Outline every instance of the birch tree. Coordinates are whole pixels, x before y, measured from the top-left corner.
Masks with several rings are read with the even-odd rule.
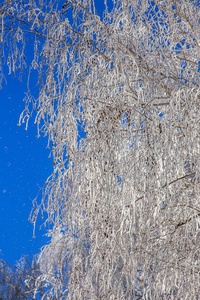
[[[39,266],[36,260],[36,257],[30,257],[22,256],[20,260],[18,261],[16,265],[12,266],[7,262],[1,259],[0,262],[0,299],[13,300],[20,300],[22,299],[27,300],[31,300],[35,299],[34,295],[35,285],[36,280],[40,273]],[[42,286],[38,287],[38,296],[41,299],[45,292],[44,288]],[[26,280],[27,282],[29,284],[26,284]]]
[[[32,37],[34,57],[29,65],[28,89],[25,99],[25,108],[20,117],[19,123],[28,127],[28,120],[33,114],[38,130],[38,136],[42,133],[48,136],[48,145],[54,161],[54,172],[47,180],[41,199],[35,199],[30,218],[34,225],[39,215],[45,218],[44,226],[49,223],[51,243],[45,246],[39,256],[41,274],[36,281],[36,289],[42,282],[47,289],[43,299],[129,299],[199,299],[200,289],[200,138],[200,10],[198,1],[185,0],[181,1],[158,0],[150,1],[113,1],[112,10],[105,4],[104,17],[98,16],[93,0],[45,1],[6,1],[1,3],[1,27],[2,61],[7,63],[10,73],[21,74],[26,66],[26,48]],[[37,70],[39,93],[35,99],[31,93],[31,77]]]

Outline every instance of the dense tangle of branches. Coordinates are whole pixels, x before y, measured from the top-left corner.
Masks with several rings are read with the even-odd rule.
[[[26,47],[33,45],[34,57],[29,65],[29,84],[25,102],[25,109],[20,118],[20,124],[25,122],[27,128],[29,118],[34,114],[39,136],[42,131],[48,137],[54,161],[54,172],[47,181],[41,201],[35,200],[31,218],[34,224],[39,213],[46,216],[45,224],[50,223],[53,229],[48,231],[52,242],[45,246],[39,257],[41,275],[36,279],[36,291],[42,282],[46,288],[44,299],[119,299],[198,299],[200,283],[200,114],[200,12],[199,3],[191,0],[175,1],[168,0],[142,1],[113,1],[112,10],[105,4],[104,18],[98,16],[93,1],[87,0],[53,1],[49,0],[7,1],[1,3],[1,27],[2,61],[7,63],[10,73],[14,72],[20,77],[26,66]],[[37,70],[39,93],[36,99],[31,95],[31,77]]]

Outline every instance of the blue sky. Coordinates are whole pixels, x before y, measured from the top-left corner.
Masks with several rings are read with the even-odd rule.
[[[46,148],[47,144],[47,138],[43,137],[37,138],[37,129],[34,123],[34,116],[29,123],[27,132],[24,125],[18,126],[19,117],[24,108],[23,98],[27,89],[27,72],[21,82],[8,73],[8,68],[5,66],[5,73],[7,85],[4,80],[3,87],[0,91],[0,251],[0,258],[4,259],[11,264],[15,264],[18,259],[23,255],[37,254],[43,245],[49,241],[45,235],[46,229],[39,230],[40,225],[39,220],[36,224],[36,238],[32,238],[33,232],[33,226],[28,220],[29,215],[32,208],[32,200],[36,197],[38,192],[52,172],[53,168],[52,158],[47,158],[51,150]],[[104,0],[95,0],[96,6],[98,14],[102,15],[104,4]],[[28,53],[33,56],[33,49],[28,49]],[[112,1],[108,1],[109,7]]]
[[[0,249],[2,250],[0,257],[13,264],[19,259],[22,254],[29,254],[39,252],[39,248],[47,241],[47,237],[43,236],[46,231],[37,229],[36,232],[36,239],[32,238],[33,225],[27,220],[32,207],[32,201],[36,196],[40,187],[44,185],[46,179],[51,173],[53,168],[52,159],[48,157],[50,150],[46,148],[47,143],[47,139],[43,137],[37,138],[37,129],[34,124],[34,119],[31,119],[27,132],[23,126],[17,126],[20,114],[24,107],[23,99],[26,88],[26,78],[24,78],[24,82],[20,82],[11,76],[7,76],[7,85],[4,84],[2,90],[0,90],[0,182]]]

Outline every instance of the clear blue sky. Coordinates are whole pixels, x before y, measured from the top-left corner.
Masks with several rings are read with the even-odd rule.
[[[27,220],[32,207],[32,201],[36,196],[40,187],[44,185],[45,181],[52,171],[52,159],[48,158],[50,150],[46,149],[47,139],[43,137],[39,138],[36,137],[37,133],[36,127],[33,123],[34,119],[31,119],[30,125],[26,131],[23,126],[17,126],[20,114],[24,108],[23,97],[26,90],[26,77],[23,84],[11,76],[7,76],[7,85],[4,84],[2,90],[0,90],[0,182],[0,248],[2,251],[0,257],[13,264],[19,259],[22,254],[29,254],[39,252],[39,248],[48,240],[43,236],[45,231],[36,230],[36,239],[32,238],[33,225]]]
[[[52,172],[53,169],[52,158],[47,158],[51,150],[46,148],[48,139],[43,137],[37,138],[37,129],[34,123],[34,117],[30,120],[27,132],[23,126],[17,126],[20,114],[24,108],[23,98],[27,89],[27,77],[25,76],[22,82],[19,81],[11,75],[8,76],[8,70],[5,66],[5,72],[7,84],[3,83],[3,87],[0,91],[0,247],[1,251],[0,256],[11,264],[15,264],[18,259],[23,255],[37,254],[43,245],[48,242],[48,238],[44,234],[46,233],[45,229],[39,231],[39,221],[36,225],[36,238],[32,238],[33,230],[33,226],[28,220],[29,215],[32,207],[32,201],[36,196],[39,190],[44,184],[46,180]],[[102,15],[104,4],[104,0],[95,0],[96,6],[98,14]],[[28,49],[28,53],[33,56],[33,49]],[[108,1],[110,6],[112,1]]]

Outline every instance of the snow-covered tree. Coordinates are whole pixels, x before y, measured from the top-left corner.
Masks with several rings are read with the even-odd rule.
[[[33,40],[34,56],[29,66],[28,89],[25,99],[25,109],[21,115],[19,123],[27,123],[33,113],[39,136],[41,132],[48,136],[49,144],[54,161],[54,170],[52,176],[48,178],[41,202],[35,200],[31,218],[34,225],[39,213],[46,218],[44,224],[52,224],[48,233],[52,242],[44,247],[39,258],[41,274],[36,281],[36,288],[43,282],[46,288],[44,299],[56,298],[63,299],[198,299],[200,292],[200,96],[200,14],[199,1],[183,0],[127,1],[113,1],[111,10],[106,3],[103,19],[98,15],[92,0],[72,0],[66,1],[38,0],[8,1],[1,3],[1,28],[2,60],[7,62],[10,71],[20,76],[26,66],[26,46]],[[31,95],[31,77],[37,70],[39,93],[36,99]]]
[[[35,287],[36,280],[40,274],[40,270],[39,265],[36,260],[36,257],[29,257],[23,256],[16,265],[13,266],[1,259],[0,262],[0,300],[30,300],[35,299]],[[38,296],[40,300],[45,293],[45,289],[40,284],[38,291]],[[29,284],[26,284],[26,280],[27,282]]]

